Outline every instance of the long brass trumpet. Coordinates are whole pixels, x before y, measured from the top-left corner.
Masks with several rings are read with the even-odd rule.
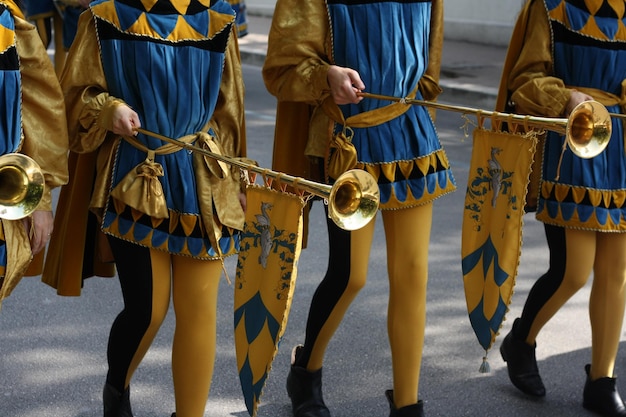
[[[522,125],[540,128],[565,135],[566,142],[574,154],[582,158],[592,158],[601,153],[607,146],[611,136],[612,129],[611,116],[605,106],[596,101],[585,101],[575,107],[568,118],[554,118],[530,116],[482,110],[468,107],[444,104],[423,100],[388,96],[363,92],[357,94],[366,98],[371,98],[425,106],[437,109],[452,111],[468,114],[474,114],[478,117],[483,116],[502,121],[518,122]]]
[[[356,169],[348,171],[341,175],[332,186],[292,176],[282,173],[265,169],[239,160],[209,151],[203,148],[140,128],[136,128],[137,132],[141,133],[201,154],[222,162],[283,182],[300,190],[309,192],[326,200],[328,204],[328,216],[341,228],[345,230],[356,230],[364,226],[376,215],[379,205],[380,195],[377,183],[373,176],[365,171]]]
[[[37,207],[43,195],[44,187],[44,177],[42,171],[37,163],[31,158],[23,154],[15,153],[11,153],[0,156],[0,219],[15,220],[29,216]]]

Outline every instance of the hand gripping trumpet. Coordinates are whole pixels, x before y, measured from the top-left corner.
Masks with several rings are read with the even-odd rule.
[[[526,126],[542,128],[565,135],[566,143],[575,155],[586,159],[595,157],[605,149],[610,139],[612,130],[611,117],[623,117],[623,115],[609,113],[604,105],[596,101],[585,101],[575,107],[568,118],[557,118],[539,117],[481,110],[469,107],[450,105],[416,99],[402,98],[361,92],[357,94],[362,97],[401,102],[468,114],[474,114],[491,118],[502,121],[514,121]]]
[[[292,176],[263,168],[229,157],[209,151],[203,148],[155,133],[138,127],[137,132],[141,133],[201,154],[222,162],[271,178],[323,198],[328,204],[329,217],[341,228],[345,230],[356,230],[366,225],[377,213],[380,197],[378,186],[375,179],[368,172],[357,169],[350,170],[341,175],[332,186]]]

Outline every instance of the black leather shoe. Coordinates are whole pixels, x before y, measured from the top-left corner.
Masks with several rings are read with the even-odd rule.
[[[122,394],[112,386],[106,382],[103,393],[104,417],[133,417],[132,411],[129,398],[129,387]]]
[[[297,356],[302,346],[296,346],[293,351],[290,371],[287,378],[286,388],[292,403],[292,408],[294,417],[331,417],[329,410],[324,403],[322,393],[322,369],[312,372],[307,371],[305,368],[294,365]]]
[[[416,404],[405,406],[398,409],[395,406],[393,399],[393,390],[387,390],[385,393],[390,406],[390,417],[424,417],[423,406],[423,401],[419,400]]]
[[[500,347],[500,352],[503,359],[507,364],[508,374],[513,385],[523,392],[529,395],[539,397],[545,396],[546,392],[545,387],[539,374],[535,354],[535,346],[530,346],[525,341],[514,338],[513,329],[504,339]],[[513,326],[514,330],[518,320],[517,318]]]
[[[605,417],[622,417],[626,416],[626,407],[616,387],[616,378],[604,377],[592,381],[589,376],[590,372],[590,365],[586,364],[585,369],[587,376],[583,394],[583,408],[593,411]]]

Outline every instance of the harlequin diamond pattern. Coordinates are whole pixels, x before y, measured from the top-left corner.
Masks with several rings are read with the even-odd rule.
[[[605,40],[609,40],[624,39],[624,33],[626,33],[626,27],[624,19],[625,10],[626,6],[623,0],[605,0],[600,4],[586,0],[547,0],[546,2],[552,19],[566,23],[573,30],[594,37]]]

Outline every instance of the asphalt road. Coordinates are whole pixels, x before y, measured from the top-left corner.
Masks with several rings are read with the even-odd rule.
[[[502,335],[488,356],[492,372],[482,375],[478,370],[484,353],[476,340],[467,317],[460,261],[462,211],[472,140],[464,136],[461,119],[457,113],[438,112],[437,128],[452,164],[459,190],[436,201],[431,247],[427,329],[420,388],[427,416],[519,417],[556,416],[578,417],[593,416],[581,408],[584,368],[590,357],[590,331],[587,312],[589,285],[577,294],[545,328],[539,338],[537,355],[548,393],[544,400],[529,400],[509,384],[505,366],[497,351]],[[121,297],[117,280],[94,278],[87,281],[82,296],[77,298],[60,297],[37,278],[27,278],[22,281],[0,309],[0,417],[101,417],[101,392],[106,371],[105,356],[109,326],[121,307]],[[324,395],[334,417],[387,417],[389,412],[383,391],[391,387],[390,356],[386,333],[387,287],[384,238],[379,219],[371,255],[368,282],[349,311],[327,354],[324,371]],[[302,341],[307,310],[312,293],[324,272],[327,258],[326,234],[321,204],[317,202],[311,214],[312,225],[309,246],[301,255],[296,289],[288,325],[261,400],[258,417],[291,417],[290,404],[284,388],[291,348]],[[233,288],[224,279],[220,287],[218,345],[213,383],[205,417],[248,416],[239,386],[233,341]],[[137,417],[168,417],[174,408],[170,368],[170,346],[174,325],[172,311],[131,383],[131,400]],[[274,99],[268,95],[261,81],[259,67],[246,66],[248,148],[250,157],[269,168],[274,122]],[[530,286],[547,266],[547,252],[541,225],[528,213],[525,218],[523,251],[515,293],[502,334],[508,331],[513,318],[518,315]],[[617,374],[625,368],[623,345],[617,363]],[[235,258],[229,258],[226,265],[232,278],[235,273]],[[626,394],[626,387],[619,378],[618,385]]]

